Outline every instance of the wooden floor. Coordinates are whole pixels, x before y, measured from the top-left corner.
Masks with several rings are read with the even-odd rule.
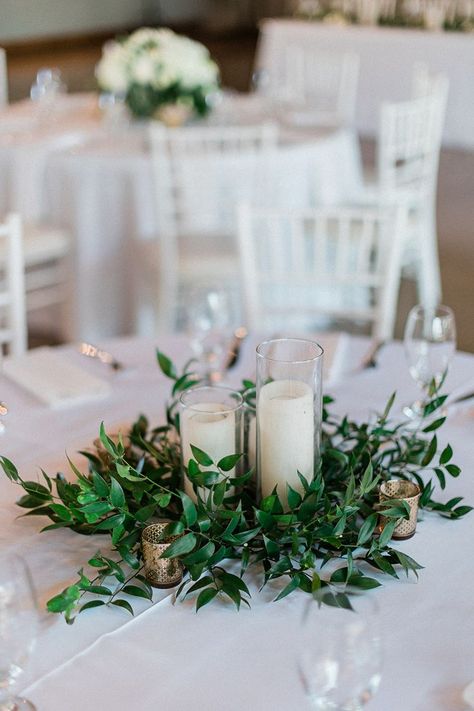
[[[443,290],[443,301],[454,309],[457,319],[459,348],[474,352],[474,153],[443,149],[440,164],[438,203],[438,223],[439,245]],[[40,66],[56,66],[61,69],[64,79],[70,91],[95,89],[94,68],[100,56],[100,47],[105,38],[101,37],[99,41],[89,37],[83,44],[77,43],[52,48],[38,47],[31,50],[14,48],[8,55],[9,84],[11,101],[26,97],[37,70]],[[241,90],[249,88],[257,35],[247,34],[231,38],[203,38],[220,66],[224,85]],[[411,281],[404,281],[401,289],[396,332],[399,337],[403,332],[403,326],[408,310],[416,301],[416,291]],[[373,161],[374,147],[373,141],[363,140],[362,147],[364,162]]]

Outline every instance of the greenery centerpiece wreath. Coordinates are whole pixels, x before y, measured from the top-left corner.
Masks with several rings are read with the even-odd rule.
[[[91,450],[81,452],[88,462],[83,472],[68,458],[70,473],[51,476],[41,469],[41,481],[25,481],[11,460],[0,456],[0,463],[6,476],[25,492],[17,502],[27,516],[45,516],[51,521],[43,530],[67,528],[84,535],[108,534],[108,543],[86,562],[74,582],[46,603],[50,613],[62,613],[70,624],[78,613],[99,606],[117,606],[133,614],[132,597],[152,599],[152,590],[144,575],[140,541],[144,527],[160,519],[169,520],[162,538],[176,537],[163,555],[181,560],[187,574],[176,593],[177,600],[195,596],[197,611],[217,597],[229,599],[237,607],[250,604],[250,592],[245,580],[251,569],[261,578],[261,586],[280,578],[285,583],[275,600],[297,591],[322,597],[324,603],[348,605],[345,586],[367,590],[382,584],[370,575],[370,570],[396,579],[400,573],[417,575],[422,566],[390,541],[397,524],[409,517],[410,509],[403,499],[379,504],[378,486],[392,478],[414,481],[421,489],[420,508],[456,520],[472,510],[459,496],[441,504],[433,498],[436,482],[444,490],[447,477],[459,477],[460,469],[452,460],[453,452],[449,443],[439,452],[436,432],[446,420],[439,411],[446,399],[432,383],[421,421],[415,431],[389,418],[396,394],[391,396],[383,412],[369,422],[355,422],[348,416],[339,417],[331,412],[332,397],[323,397],[320,457],[312,479],[299,474],[300,486],[273,491],[259,500],[256,496],[253,471],[246,466],[247,454],[231,454],[215,461],[204,451],[194,446],[185,471],[194,496],[183,491],[178,397],[200,384],[189,362],[180,373],[168,357],[157,350],[158,366],[172,384],[164,425],[152,429],[147,418],[141,414],[126,433],[118,436],[108,435],[103,424]],[[244,380],[243,392],[255,385]],[[384,526],[378,524],[382,505]]]

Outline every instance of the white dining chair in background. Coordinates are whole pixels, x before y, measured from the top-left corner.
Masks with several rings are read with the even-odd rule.
[[[444,75],[431,75],[420,65],[414,74],[413,85],[414,98],[406,101],[383,104],[381,108],[377,150],[377,172],[376,181],[366,187],[364,203],[384,205],[402,201],[409,207],[409,217],[404,242],[404,268],[417,279],[420,302],[427,304],[435,304],[441,300],[441,283],[437,239],[436,214],[436,199],[439,159],[447,100],[448,80]]]
[[[26,310],[25,301],[24,264],[23,256],[21,220],[19,216],[11,213],[0,226],[0,351],[6,350],[9,355],[18,356],[25,352],[27,345]]]
[[[253,126],[217,126],[169,128],[155,124],[150,127],[158,232],[156,240],[140,240],[141,257],[138,284],[138,332],[149,332],[151,319],[155,321],[154,330],[159,332],[175,330],[184,292],[195,287],[224,287],[235,293],[238,288],[238,255],[236,235],[236,205],[254,194],[266,160],[272,153],[278,141],[278,128],[273,124]]]
[[[359,56],[351,52],[340,53],[315,49],[304,45],[288,43],[283,54],[278,63],[265,69],[268,73],[267,95],[282,106],[282,118],[288,122],[327,126],[351,126],[354,122],[359,72]]]
[[[8,104],[8,79],[7,72],[6,53],[4,49],[0,47],[0,109]]]
[[[242,205],[239,209],[239,240],[241,256],[241,274],[248,327],[256,330],[293,329],[310,331],[320,327],[320,316],[371,325],[372,337],[382,340],[392,338],[396,316],[401,264],[401,242],[399,236],[404,227],[404,208],[363,208],[334,207],[295,211],[261,208]]]

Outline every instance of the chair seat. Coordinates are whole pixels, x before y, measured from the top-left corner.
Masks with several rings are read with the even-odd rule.
[[[62,258],[68,253],[70,246],[70,240],[66,231],[46,224],[30,224],[26,223],[24,226],[24,238],[23,245],[25,266],[28,268],[38,266],[48,262],[58,260]]]

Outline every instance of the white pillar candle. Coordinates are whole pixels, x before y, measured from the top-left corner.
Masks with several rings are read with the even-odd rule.
[[[260,390],[257,409],[260,461],[260,474],[262,497],[269,496],[276,484],[281,501],[286,502],[286,483],[301,492],[302,488],[297,472],[301,472],[307,479],[312,479],[314,468],[314,413],[313,392],[309,385],[301,381],[277,380],[263,385]]]
[[[217,403],[197,403],[181,412],[181,441],[183,461],[187,468],[190,459],[194,458],[191,449],[191,445],[196,446],[210,456],[215,463],[225,456],[236,453],[236,427],[235,412],[228,410],[225,405]],[[195,502],[197,499],[191,481],[185,476],[185,491]],[[236,470],[233,469],[225,474],[231,478]],[[210,470],[216,467],[200,467],[204,470]],[[206,491],[203,487],[200,493],[205,497]]]

